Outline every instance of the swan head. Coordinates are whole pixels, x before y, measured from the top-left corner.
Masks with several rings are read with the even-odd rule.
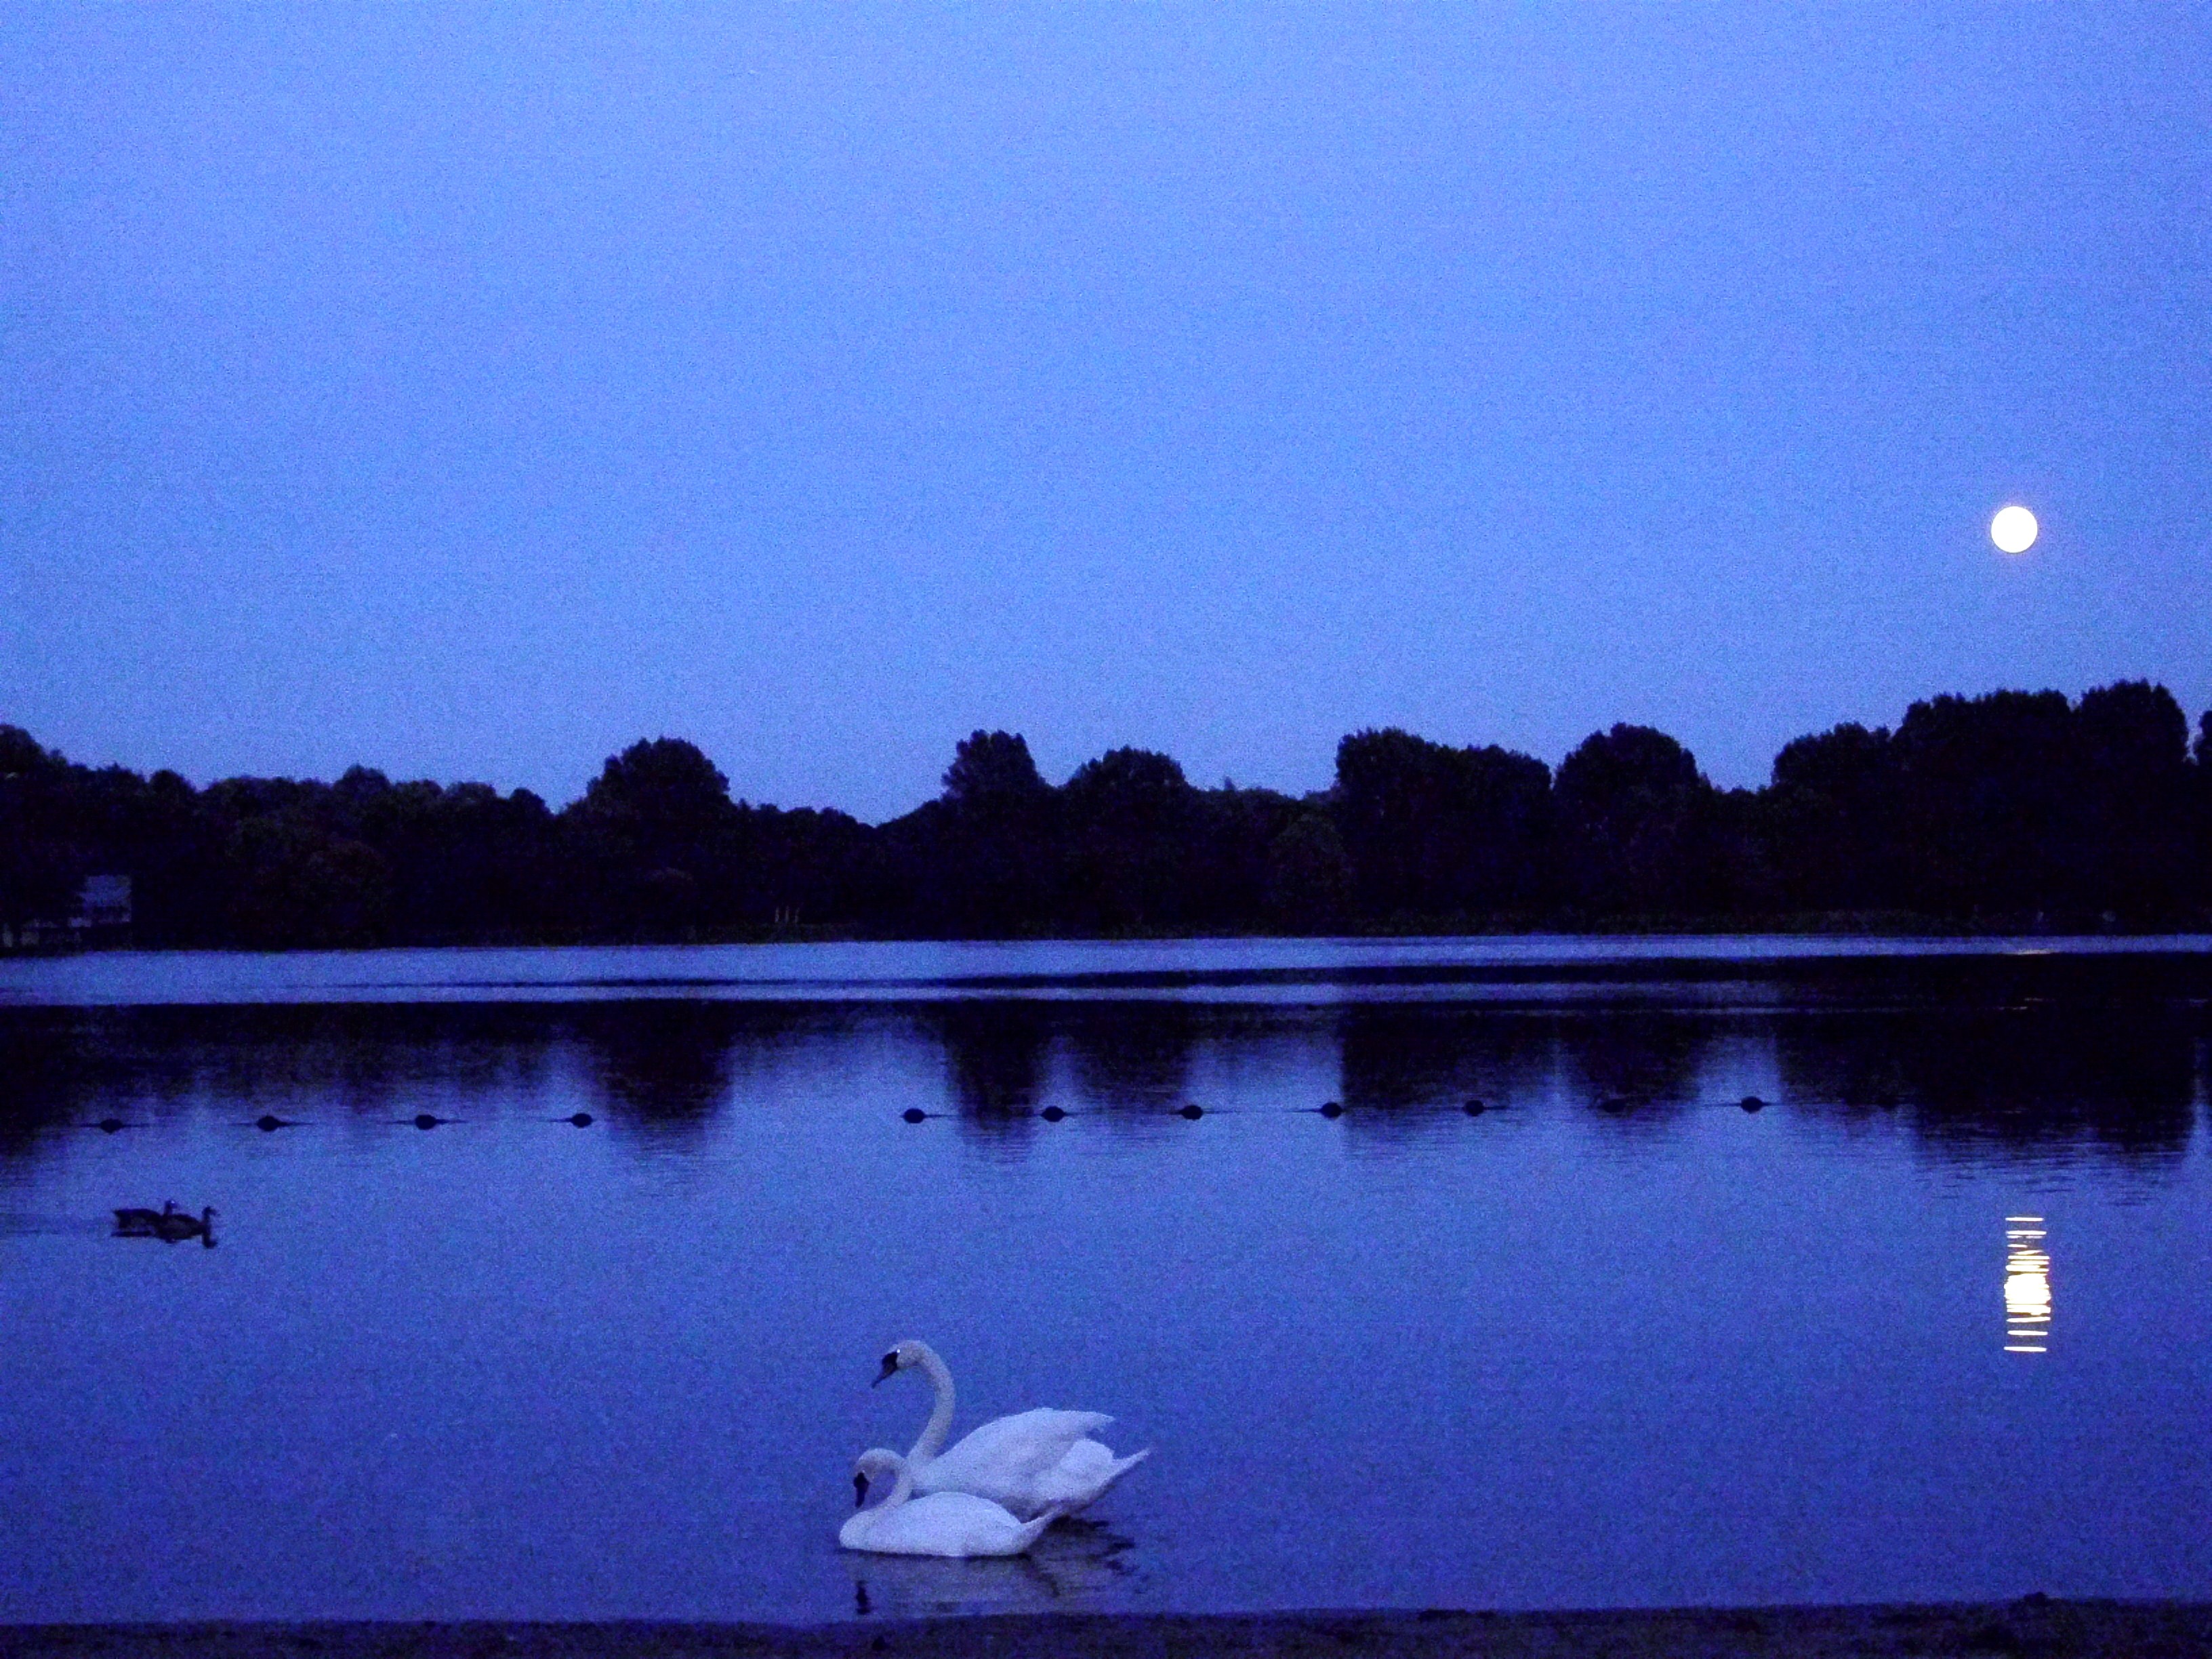
[[[879,1375],[872,1382],[872,1387],[893,1376],[900,1370],[919,1364],[929,1351],[927,1345],[918,1340],[908,1340],[898,1343],[883,1353]]]
[[[907,1470],[905,1460],[895,1452],[883,1449],[872,1449],[862,1453],[856,1461],[854,1479],[856,1510],[865,1504],[871,1484],[877,1480],[895,1480]]]

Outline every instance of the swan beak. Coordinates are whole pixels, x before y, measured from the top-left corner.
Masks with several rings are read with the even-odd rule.
[[[895,1360],[886,1357],[878,1376],[872,1381],[871,1387],[875,1386],[896,1375],[898,1369]]]
[[[867,1476],[864,1474],[856,1474],[854,1479],[855,1492],[855,1509],[864,1506],[869,1483]]]

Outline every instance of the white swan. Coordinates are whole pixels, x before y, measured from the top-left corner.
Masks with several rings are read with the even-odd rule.
[[[932,1414],[908,1455],[916,1489],[923,1492],[965,1492],[988,1498],[1026,1518],[1050,1510],[1072,1515],[1093,1502],[1151,1452],[1149,1448],[1121,1458],[1091,1436],[1114,1420],[1102,1413],[1040,1408],[999,1418],[976,1428],[940,1455],[954,1416],[955,1390],[949,1370],[939,1355],[923,1341],[908,1340],[884,1352],[878,1383],[908,1368],[920,1368],[932,1382],[935,1396]]]
[[[914,1498],[915,1475],[907,1460],[890,1450],[878,1449],[864,1452],[857,1462],[854,1480],[857,1503],[864,1504],[871,1481],[890,1475],[896,1478],[889,1497],[872,1509],[862,1509],[846,1521],[839,1531],[839,1544],[847,1549],[890,1554],[945,1557],[1011,1556],[1026,1552],[1059,1513],[1051,1510],[1024,1524],[999,1504],[969,1493],[946,1491]]]

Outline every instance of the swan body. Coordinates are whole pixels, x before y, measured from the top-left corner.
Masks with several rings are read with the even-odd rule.
[[[932,1414],[908,1456],[915,1489],[923,1493],[965,1492],[988,1499],[1024,1518],[1047,1512],[1075,1513],[1103,1496],[1123,1474],[1150,1455],[1150,1448],[1121,1458],[1091,1436],[1114,1420],[1098,1413],[1039,1408],[992,1419],[940,1453],[953,1419],[955,1394],[948,1367],[926,1342],[902,1341],[884,1354],[878,1382],[906,1369],[919,1368],[929,1377],[936,1395]]]
[[[879,1553],[959,1559],[1015,1555],[1025,1553],[1058,1515],[1051,1510],[1024,1523],[1000,1504],[970,1493],[947,1491],[914,1497],[915,1475],[907,1460],[894,1452],[879,1449],[863,1453],[855,1468],[856,1499],[864,1503],[871,1482],[888,1475],[896,1477],[890,1495],[872,1509],[861,1509],[845,1522],[839,1533],[839,1544],[847,1549]]]

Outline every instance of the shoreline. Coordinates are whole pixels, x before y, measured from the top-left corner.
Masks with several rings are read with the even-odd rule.
[[[218,954],[262,957],[413,951],[496,951],[815,945],[1079,945],[1343,941],[1364,944],[1552,938],[1579,939],[1767,939],[1951,942],[2197,939],[2212,936],[2212,912],[2162,921],[2111,921],[2083,915],[2053,921],[2032,914],[1969,918],[1911,912],[1781,912],[1745,914],[1571,916],[1409,917],[1393,921],[1370,921],[1328,928],[1048,928],[977,933],[944,933],[833,926],[697,930],[678,937],[565,934],[514,936],[396,938],[369,942],[304,945],[109,941],[0,945],[0,961],[38,961],[112,955]]]
[[[2187,1659],[2212,1655],[2212,1602],[2070,1601],[2033,1595],[2007,1602],[1496,1613],[1444,1609],[1212,1614],[1141,1613],[994,1614],[924,1620],[855,1620],[821,1626],[665,1622],[221,1622],[131,1625],[0,1625],[0,1659],[990,1659],[1048,1655],[1093,1659],[1373,1655],[1412,1659],[1477,1654],[1503,1659],[1939,1659],[1942,1656]]]

